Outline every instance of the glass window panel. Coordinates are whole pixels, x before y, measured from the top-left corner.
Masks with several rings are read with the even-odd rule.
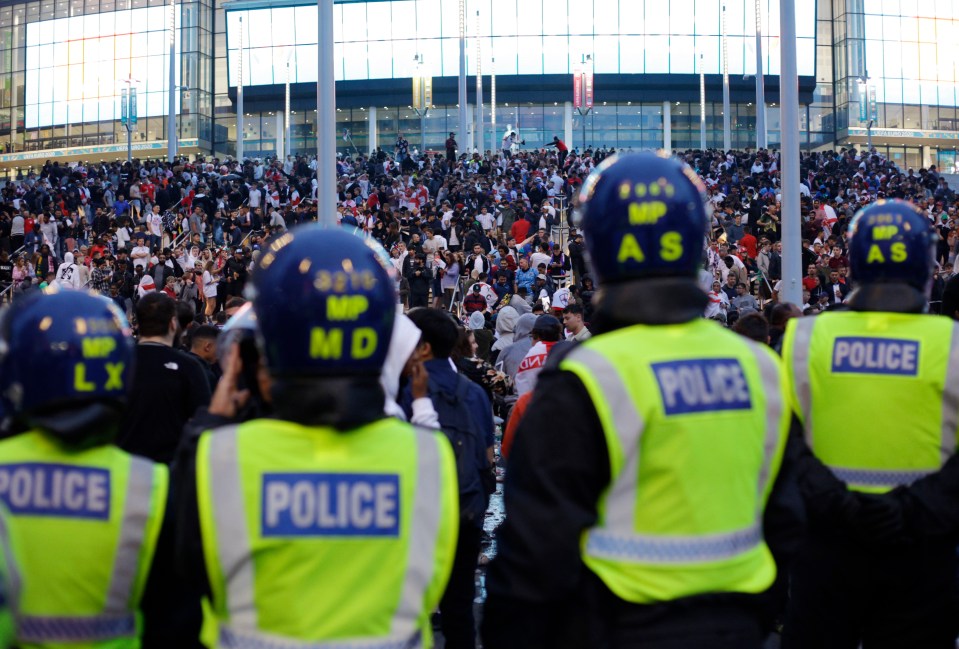
[[[594,53],[594,44],[592,36],[570,36],[568,54],[570,72],[574,69],[576,65],[582,63],[584,54],[592,57]]]
[[[720,73],[721,45],[721,38],[718,36],[707,36],[703,37],[697,37],[697,43],[700,52],[703,56],[703,67],[706,74],[716,74]]]
[[[367,7],[366,3],[351,3],[343,5],[339,5],[342,9],[343,14],[342,35],[342,40],[347,42],[360,41],[365,41],[367,37]]]
[[[720,27],[719,4],[718,0],[696,0],[695,11],[695,30],[697,35],[720,35]]]
[[[696,58],[695,41],[692,36],[672,36],[670,43],[670,72],[674,74],[696,74]]]
[[[250,68],[250,85],[265,84],[274,84],[272,48],[253,48],[249,50]]]
[[[619,33],[630,35],[640,35],[645,33],[645,0],[620,0],[619,5]]]
[[[248,34],[249,47],[253,48],[268,47],[271,45],[272,33],[272,18],[270,10],[259,10],[251,12],[251,24],[244,26],[244,40]]]
[[[135,33],[139,33],[147,31],[149,28],[147,17],[147,13],[144,11],[129,11],[130,21],[130,32]],[[119,17],[118,19],[118,28],[119,26]]]
[[[314,4],[303,7],[295,7],[295,21],[296,41],[297,45],[314,44],[318,43],[318,33],[317,8]]]
[[[112,97],[100,99],[97,103],[98,120],[111,121],[119,119],[120,115],[117,112],[117,101]]]
[[[392,44],[388,41],[372,41],[368,43],[369,78],[373,79],[386,78],[392,78],[392,55],[393,57]]]
[[[813,76],[815,73],[815,43],[814,39],[809,38],[797,39],[797,50],[798,74],[806,76]]]
[[[883,101],[890,103],[901,103],[903,99],[903,90],[901,81],[894,79],[889,79],[885,83],[877,85],[885,87],[885,97]]]
[[[920,75],[919,70],[919,48],[917,43],[907,42],[901,43],[902,51],[902,57],[901,62],[903,78],[912,79],[918,79]]]
[[[458,76],[459,72],[459,50],[458,39],[448,38],[444,38],[441,42],[443,56],[442,61],[442,75],[438,71],[436,76]]]
[[[39,23],[36,30],[29,30],[32,31],[38,31],[38,36],[36,42],[39,44],[47,44],[53,42],[54,34],[53,21],[48,21]]]
[[[596,34],[607,34],[614,35],[619,33],[618,14],[619,6],[619,0],[595,0],[594,7],[594,21]]]
[[[648,1],[645,6],[645,23],[647,34],[667,34],[669,30],[669,3],[660,1]]]
[[[441,4],[440,0],[419,0],[416,4],[417,27],[416,34],[420,39],[429,38],[439,38],[441,35]],[[344,13],[344,25],[346,25],[346,13]],[[346,9],[349,5],[341,5]],[[514,3],[516,0],[509,0]],[[515,15],[515,6],[513,14]]]
[[[415,72],[416,68],[414,57],[417,53],[415,40],[396,40],[392,42],[393,50],[392,58],[393,68],[392,78],[412,78]],[[484,42],[484,62],[488,63],[489,57],[489,47]]]
[[[168,45],[168,34],[163,31],[156,31],[152,32],[149,32],[146,36],[148,44],[147,49],[147,55],[162,55],[166,53]]]
[[[378,2],[375,7],[376,15],[376,19],[368,22],[367,26],[368,32],[368,36],[370,40],[387,40],[391,37],[390,24],[392,20],[391,15],[391,2]],[[316,18],[313,23],[317,23]]]
[[[593,46],[594,50],[593,60],[595,73],[601,74],[608,73],[612,74],[619,73],[619,39],[615,36],[604,36],[595,38]]]
[[[300,83],[315,83],[318,77],[317,68],[318,63],[315,44],[311,45],[296,45],[296,59],[297,63],[296,72],[296,80]]]
[[[645,36],[620,36],[620,73],[625,74],[633,73],[636,74],[642,74],[645,69],[644,53],[645,45]]]
[[[568,37],[564,36],[544,36],[543,41],[543,74],[567,74],[570,72],[568,64]]]
[[[740,36],[746,34],[746,21],[745,2],[733,1],[726,2],[727,24],[727,34],[731,35]]]
[[[272,46],[280,46],[293,45],[295,38],[295,31],[290,27],[294,24],[295,16],[294,8],[290,7],[284,7],[282,8],[274,8],[271,13],[272,33]]]
[[[493,51],[495,54],[495,70],[497,75],[513,75],[517,74],[517,44],[518,40],[515,36],[514,37],[498,38],[493,39]]]
[[[544,8],[542,20],[542,34],[551,36],[568,34],[568,7],[567,0],[547,0]]]
[[[150,92],[145,94],[145,98],[142,94],[139,99],[146,99],[146,113],[143,115],[159,115],[165,113],[164,109],[167,104],[166,93],[162,92]],[[143,110],[143,108],[138,106],[139,110]]]
[[[103,62],[113,62],[116,57],[116,51],[115,49],[117,37],[111,36],[100,39],[99,60]]]
[[[517,38],[517,51],[518,57],[517,74],[543,74],[543,61],[542,38],[538,36],[521,36]]]
[[[882,41],[868,40],[865,47],[866,53],[866,58],[865,63],[867,72],[871,78],[881,78],[885,76],[885,69],[883,53],[884,48]]]
[[[921,100],[920,85],[918,81],[906,80],[903,83],[903,102],[910,104],[918,104]],[[915,124],[906,127],[915,127]]]
[[[593,34],[593,0],[575,0],[569,4],[569,16],[570,34]]]
[[[392,2],[392,30],[393,38],[409,38],[416,35],[416,3],[405,0]]]
[[[515,36],[517,33],[517,2],[521,3],[525,0],[491,0],[490,9],[492,19],[491,34],[495,36]]]
[[[671,0],[670,5],[670,32],[674,34],[687,35],[695,33],[695,22],[689,19],[695,14],[695,4],[694,0]]]
[[[875,15],[866,15],[864,19],[864,34],[867,39],[881,39],[883,32],[883,20],[881,16]]]
[[[53,124],[53,113],[52,104],[49,103],[39,104],[39,110],[38,123],[44,125],[49,125]]]
[[[35,128],[39,126],[39,105],[37,104],[28,102],[25,108],[25,112],[24,116],[26,128]]]
[[[645,72],[648,74],[664,74],[669,72],[669,36],[646,36],[646,59]]]
[[[47,68],[39,70],[37,77],[38,91],[38,99],[39,103],[47,103],[54,100],[54,92],[55,88],[60,86],[55,86],[54,82],[52,69]]]
[[[959,12],[956,11],[954,0],[936,0],[935,16],[942,18],[959,18]],[[923,4],[931,5],[933,0],[926,0]]]
[[[65,124],[68,122],[67,111],[68,104],[63,102],[57,102],[52,105],[53,108],[51,118],[51,124]],[[78,124],[82,120],[77,120]],[[77,117],[79,117],[78,113]]]
[[[45,68],[54,66],[57,59],[55,57],[55,48],[50,45],[39,48],[31,48],[34,52],[39,54],[38,59],[38,67],[42,67]],[[65,49],[65,43],[64,46],[61,50]]]
[[[441,42],[439,39],[419,40],[419,48],[420,52],[423,56],[425,73],[435,77],[443,76],[442,65],[442,57]],[[513,71],[509,74],[515,74],[515,39],[501,39],[504,43],[512,43],[512,56],[513,60],[512,67]],[[507,51],[503,56],[503,65],[507,66],[510,55]],[[497,69],[500,65],[500,57],[497,53]],[[454,62],[458,67],[458,50]]]
[[[458,38],[459,32],[459,16],[458,3],[441,2],[441,33],[443,37],[450,38]]]
[[[767,51],[767,57],[768,65],[766,73],[768,75],[779,75],[781,70],[781,60],[780,39],[777,37],[769,39],[769,48]]]
[[[816,7],[814,2],[805,2],[801,1],[796,3],[797,22],[796,23],[797,37],[815,38],[816,20],[815,11]]]

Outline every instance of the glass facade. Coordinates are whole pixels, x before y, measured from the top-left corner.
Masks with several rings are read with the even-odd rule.
[[[0,6],[0,148],[4,153],[120,143],[125,142],[126,130],[120,123],[120,91],[125,79],[135,79],[139,120],[133,141],[166,140],[169,14],[167,0],[42,0]],[[184,0],[176,2],[176,32],[178,132],[180,138],[197,138],[212,144],[212,102],[213,0]]]
[[[466,21],[468,74],[475,74],[477,60],[488,73],[494,56],[497,75],[570,74],[588,53],[596,74],[698,74],[697,53],[703,54],[703,68],[708,75],[722,72],[722,0],[466,0]],[[458,73],[459,12],[457,0],[387,0],[334,5],[335,76],[338,81],[413,77],[416,73],[415,55],[422,54],[427,75],[455,77]],[[226,16],[229,84],[237,85],[239,53],[243,49],[243,85],[284,84],[286,60],[293,60],[292,82],[316,82],[317,7],[315,2],[296,6],[227,9]],[[729,74],[755,73],[755,1],[725,2]],[[799,74],[812,77],[815,66],[815,1],[796,2]],[[779,75],[779,0],[761,0],[766,74]],[[479,34],[479,55],[474,41]],[[241,17],[246,28],[240,33]]]
[[[722,70],[723,0],[466,0],[467,61],[471,101],[477,62],[488,76],[494,59],[498,83],[497,132],[493,133],[489,102],[485,107],[485,142],[498,143],[506,127],[516,129],[531,147],[571,134],[571,143],[632,149],[663,145],[667,114],[674,148],[699,146],[698,61],[701,52],[707,79],[707,145],[721,145],[722,109],[717,81]],[[168,0],[0,0],[0,169],[47,150],[125,144],[126,132],[118,120],[121,80],[137,78],[139,123],[133,142],[162,142],[166,140]],[[864,143],[870,114],[862,99],[875,92],[874,144],[905,164],[954,163],[959,137],[957,113],[959,5],[955,0],[821,0],[796,3],[803,104],[800,110],[801,143],[806,150]],[[293,93],[289,151],[312,152],[315,146],[316,6],[307,0],[177,0],[178,135],[197,144],[190,151],[232,155],[238,133],[234,105],[240,48],[239,17],[244,16],[244,84],[249,88],[242,130],[247,154],[276,152],[287,60],[291,62]],[[457,0],[344,0],[334,5],[339,132],[349,128],[353,141],[339,140],[340,150],[369,151],[371,132],[386,149],[402,131],[413,146],[439,150],[449,130],[459,130],[456,96],[459,20]],[[756,0],[725,0],[728,68],[733,85],[732,142],[736,148],[755,143],[756,111],[751,88],[755,67]],[[768,142],[775,147],[780,138],[775,75],[779,73],[779,0],[759,0],[767,87]],[[570,74],[587,54],[596,75],[595,106],[584,118],[565,107],[573,92]],[[433,77],[435,103],[424,123],[408,106],[409,78],[416,73],[414,54],[422,54],[424,73]],[[376,129],[370,129],[370,109],[376,109]]]

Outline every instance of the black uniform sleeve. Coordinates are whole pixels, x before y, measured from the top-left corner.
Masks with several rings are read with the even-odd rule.
[[[582,532],[596,522],[599,497],[610,480],[608,453],[600,422],[585,387],[574,374],[544,369],[538,380],[535,395],[518,428],[508,464],[504,493],[507,516],[498,533],[498,554],[490,566],[487,578],[488,599],[485,608],[482,632],[485,646],[498,649],[511,647],[524,648],[570,646],[557,638],[565,626],[557,622],[576,599],[586,572],[581,560],[579,543]]]
[[[141,603],[144,623],[142,642],[142,649],[165,649],[171,647],[183,647],[187,649],[202,649],[199,637],[202,624],[202,614],[199,591],[190,583],[178,579],[174,569],[176,551],[174,545],[176,523],[173,508],[172,488],[158,539],[156,551]]]
[[[196,455],[200,431],[196,430],[192,431],[188,430],[178,450],[176,458],[171,468],[172,519],[175,527],[173,546],[175,550],[175,563],[173,567],[177,576],[194,591],[210,598],[210,591],[203,553],[197,498],[196,471]]]
[[[907,513],[906,523],[910,532],[916,535],[957,539],[959,535],[959,454],[954,454],[939,471],[924,478],[911,485],[908,489],[897,490],[894,494],[903,500]]]

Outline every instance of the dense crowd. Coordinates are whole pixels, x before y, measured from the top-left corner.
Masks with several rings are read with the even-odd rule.
[[[242,296],[247,277],[263,242],[290,227],[317,219],[315,159],[289,155],[285,160],[268,159],[82,164],[68,166],[47,162],[40,171],[7,182],[0,193],[0,287],[6,300],[47,284],[89,288],[115,300],[132,317],[137,299],[159,290],[190,307],[198,324],[224,324],[228,300]],[[594,285],[586,270],[582,238],[574,227],[577,192],[590,172],[615,150],[570,151],[558,138],[546,149],[522,150],[511,140],[500,152],[455,156],[455,134],[451,134],[445,155],[413,156],[401,134],[392,151],[338,158],[337,222],[362,229],[389,252],[396,271],[397,290],[405,307],[434,305],[455,312],[480,341],[479,360],[494,363],[523,314],[551,314],[564,321],[563,336],[580,339],[588,333]],[[931,309],[938,310],[946,280],[957,272],[957,196],[935,167],[902,170],[875,152],[847,149],[801,155],[803,304],[777,309],[782,272],[780,155],[777,151],[675,151],[704,181],[713,211],[700,285],[710,296],[705,316],[733,326],[746,314],[759,313],[739,327],[777,339],[789,314],[816,313],[842,303],[849,292],[846,228],[855,211],[880,198],[905,198],[922,208],[940,232],[937,275],[931,292]]]

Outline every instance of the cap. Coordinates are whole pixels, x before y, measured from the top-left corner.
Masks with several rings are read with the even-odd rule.
[[[540,273],[541,274],[537,274],[536,279],[541,279],[545,281],[547,281],[548,277],[544,274]]]

